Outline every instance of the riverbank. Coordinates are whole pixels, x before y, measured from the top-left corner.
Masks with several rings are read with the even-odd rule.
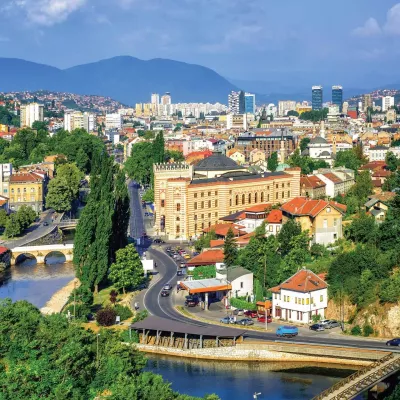
[[[54,294],[44,307],[43,306],[40,310],[43,314],[48,315],[58,313],[60,313],[65,305],[66,305],[71,294],[74,289],[80,286],[80,281],[76,277],[66,285]]]

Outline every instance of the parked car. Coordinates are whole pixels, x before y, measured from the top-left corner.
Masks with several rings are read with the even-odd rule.
[[[149,215],[148,211],[147,213],[146,211],[144,214],[145,217],[148,217]]]
[[[165,243],[162,239],[156,238],[158,239],[154,239],[153,243],[157,244],[161,244]]]
[[[172,289],[172,286],[170,284],[166,284],[165,286],[164,284],[163,290],[167,290],[168,291]]]
[[[183,276],[184,274],[182,270],[178,270],[177,272],[177,276]]]
[[[254,323],[252,319],[248,318],[244,318],[236,322],[236,324],[247,326],[252,325],[254,325]]]
[[[244,310],[242,309],[235,309],[233,312],[234,315],[240,316],[244,315]]]
[[[186,268],[186,264],[182,262],[181,264],[180,262],[180,268]]]
[[[258,316],[257,312],[255,311],[250,310],[246,310],[244,313],[245,316],[253,318],[257,318]]]
[[[400,346],[400,338],[395,338],[393,339],[392,339],[386,342],[386,345],[389,346]]]
[[[190,255],[186,254],[187,255],[184,255],[185,260],[186,259],[190,259],[191,258]]]
[[[288,337],[288,338],[297,336],[298,334],[298,329],[297,327],[289,326],[280,326],[276,331],[276,336],[281,337]]]
[[[44,223],[43,221],[43,226],[48,226],[49,225],[47,221],[45,221]]]
[[[319,323],[315,324],[314,324],[309,327],[309,329],[315,331],[320,332],[318,331],[323,331],[325,330],[324,326]]]
[[[194,301],[186,301],[185,304],[187,307],[195,307],[198,303]]]
[[[265,323],[265,315],[261,315],[263,316],[259,316],[257,320],[258,322]],[[272,318],[271,316],[267,316],[267,323],[271,323],[272,322]]]
[[[219,321],[222,323],[226,324],[230,324],[234,323],[234,319],[231,317],[228,316],[223,318]]]
[[[171,293],[167,290],[162,290],[161,293],[161,297],[168,297],[170,294]]]
[[[335,320],[330,320],[329,322],[324,325],[323,325],[325,329],[330,329],[334,328],[339,327],[341,326],[340,322],[339,322]]]
[[[318,322],[318,323],[324,326],[330,322],[332,320],[326,319],[324,320]]]
[[[192,253],[194,255],[192,256],[196,256],[200,254],[200,253],[196,251]]]

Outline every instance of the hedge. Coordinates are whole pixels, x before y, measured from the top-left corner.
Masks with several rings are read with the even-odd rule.
[[[255,304],[248,302],[247,301],[235,298],[231,298],[230,301],[231,306],[232,306],[239,309],[254,310],[258,309],[257,308],[257,306]]]

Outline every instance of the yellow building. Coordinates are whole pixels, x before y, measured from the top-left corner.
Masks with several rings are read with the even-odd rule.
[[[9,131],[9,127],[8,125],[0,124],[0,132],[3,132],[8,133]]]
[[[240,166],[229,158],[219,153],[214,154],[200,161],[195,166],[184,163],[154,164],[155,228],[157,234],[165,236],[169,239],[179,239],[186,240],[200,235],[204,229],[217,223],[221,217],[225,216],[255,205],[263,203],[280,204],[300,195],[300,168],[290,168],[282,172],[256,174],[250,172],[245,168]]]
[[[142,103],[136,103],[135,108],[136,117],[137,116],[142,115],[143,111],[143,107]]]
[[[342,217],[346,210],[346,206],[332,201],[318,200],[311,199],[304,197],[297,197],[286,203],[281,207],[283,218],[283,224],[289,219],[293,219],[301,225],[302,231],[308,231],[311,238],[312,243],[316,243],[325,245],[333,243],[343,237],[342,224]]]
[[[13,211],[17,211],[21,206],[26,205],[32,207],[37,212],[43,212],[45,205],[45,200],[47,177],[46,173],[34,172],[23,172],[10,175],[10,182],[9,186],[10,190],[10,209]]]

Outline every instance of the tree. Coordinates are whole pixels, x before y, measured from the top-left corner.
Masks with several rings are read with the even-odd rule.
[[[8,219],[8,215],[6,211],[7,210],[1,209],[0,212],[0,227],[4,228],[6,225]]]
[[[335,168],[336,167],[340,167],[340,166],[348,168],[357,171],[362,164],[363,164],[365,160],[361,159],[357,149],[353,148],[354,149],[341,151],[336,154]]]
[[[394,172],[397,170],[400,163],[399,159],[396,156],[393,152],[389,151],[386,155],[386,163],[390,171]]]
[[[358,201],[359,208],[366,202],[368,197],[373,191],[373,185],[371,177],[369,171],[363,171],[357,176],[355,185],[352,187],[348,193],[348,196],[354,196]]]
[[[267,167],[269,171],[274,172],[275,172],[278,166],[278,154],[277,152],[273,152],[269,158],[268,157],[267,163]]]
[[[59,212],[65,212],[71,210],[71,206],[72,198],[69,186],[66,181],[67,180],[61,179],[56,179],[56,178],[49,182],[48,188],[48,192],[46,196],[46,207],[51,208]]]
[[[310,144],[311,139],[307,137],[305,137],[301,139],[300,144],[300,150],[303,151],[307,149],[309,142]]]
[[[48,131],[48,124],[46,122],[40,121],[34,121],[32,125],[32,129],[37,131],[41,130]]]
[[[80,171],[81,171],[85,174],[87,174],[89,165],[89,158],[83,149],[84,148],[80,148],[77,153],[76,155],[75,162]]]
[[[114,284],[117,289],[122,289],[125,295],[126,288],[138,286],[143,281],[144,273],[143,266],[139,256],[133,244],[131,244],[122,249],[119,249],[116,253],[116,262],[111,265],[110,268],[109,278]]]
[[[292,239],[297,236],[301,235],[301,228],[300,224],[290,218],[286,223],[283,224],[282,228],[277,237],[279,244],[279,249],[282,256],[288,255],[292,247]]]
[[[294,110],[290,110],[289,112],[288,110],[287,116],[291,117],[289,116],[299,117],[299,113],[298,112]]]
[[[180,162],[185,160],[183,153],[179,151],[175,150],[166,150],[165,153],[164,158],[165,162],[169,162],[172,158],[174,161],[175,162]]]
[[[164,161],[165,156],[164,151],[164,140],[163,133],[161,132],[159,133],[158,133],[154,141],[153,146],[153,159],[154,163],[163,163]]]
[[[125,168],[126,172],[130,178],[138,182],[143,185],[149,184],[151,180],[152,171],[153,167],[153,147],[152,143],[148,142],[141,142],[136,144],[132,147],[132,151],[131,156],[127,160],[125,164]]]
[[[64,164],[59,166],[56,170],[56,179],[63,180],[67,183],[72,198],[77,198],[80,183],[83,178],[83,174],[75,164]]]
[[[224,263],[227,267],[228,268],[234,266],[237,260],[238,253],[237,249],[237,245],[232,228],[229,228],[229,229],[225,238],[224,247]]]
[[[329,111],[328,108],[325,108],[321,110],[315,110],[303,112],[299,117],[302,120],[304,120],[316,122],[326,119]]]
[[[205,248],[209,248],[210,246],[210,241],[212,240],[216,240],[217,238],[217,236],[214,230],[210,230],[210,231],[200,237],[194,244],[196,251],[200,251],[204,249]]]
[[[143,194],[142,199],[142,201],[149,202],[154,202],[154,191],[153,189],[149,189]]]
[[[14,214],[11,214],[6,223],[5,227],[4,236],[8,238],[12,238],[21,234],[23,229],[19,220],[17,214],[13,213]]]
[[[375,241],[378,233],[377,228],[374,217],[367,215],[364,211],[356,218],[354,218],[351,224],[345,228],[345,237],[357,243],[366,243]]]

